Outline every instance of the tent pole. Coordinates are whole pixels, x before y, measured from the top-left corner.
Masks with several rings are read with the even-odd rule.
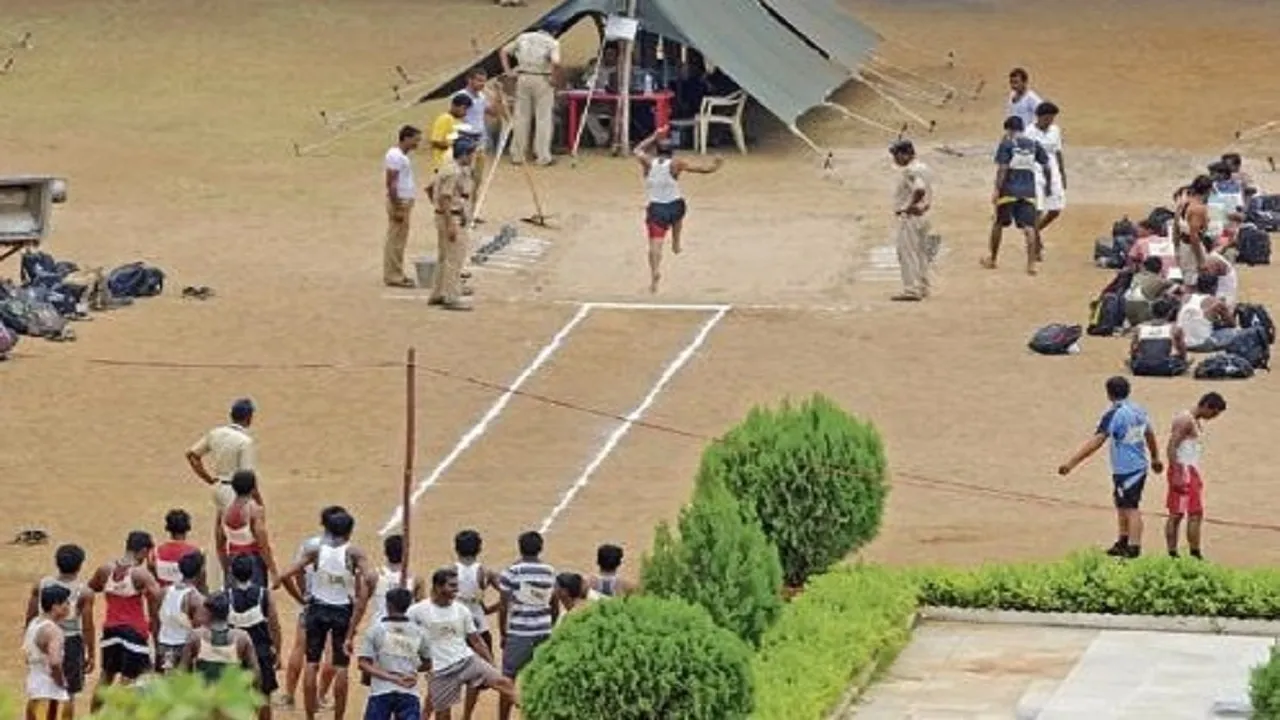
[[[876,85],[867,81],[865,77],[858,75],[857,79],[865,85],[870,88],[883,99],[890,104],[902,114],[912,120],[924,127],[927,127],[930,133],[934,130],[936,123],[932,121],[927,121],[918,114],[908,108]]]
[[[630,129],[631,111],[631,82],[635,45],[634,38],[625,42],[622,54],[622,66],[619,81],[619,106],[616,112],[616,116],[619,120],[618,145],[617,150],[621,153],[629,152],[631,147]],[[637,15],[637,0],[627,0],[626,16],[633,18]]]
[[[847,118],[883,130],[896,136],[901,136],[905,131],[905,126],[902,128],[895,129],[864,116],[852,112],[837,103],[827,102],[823,105],[835,109]]]
[[[602,62],[607,40],[602,38],[596,59],[595,70],[595,76],[591,78],[592,83],[588,90],[582,113],[571,144],[571,159],[576,162],[584,129],[588,119],[592,100],[595,93],[602,68]]]

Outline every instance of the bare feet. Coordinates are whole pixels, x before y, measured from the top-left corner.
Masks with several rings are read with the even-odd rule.
[[[661,275],[656,273],[652,275],[650,287],[651,294],[657,294],[661,278]]]
[[[993,270],[997,268],[997,263],[993,258],[989,257],[985,257],[980,260],[980,264],[984,269]]]
[[[1036,276],[1038,273],[1038,263],[1034,260],[1028,261],[1026,271],[1029,276]]]

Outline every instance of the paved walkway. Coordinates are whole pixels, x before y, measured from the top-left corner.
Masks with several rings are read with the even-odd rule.
[[[930,622],[919,626],[911,643],[884,676],[846,716],[846,720],[1166,720],[1214,718],[1216,711],[1247,701],[1248,669],[1264,661],[1274,639],[1200,634],[1112,631],[1025,626]]]

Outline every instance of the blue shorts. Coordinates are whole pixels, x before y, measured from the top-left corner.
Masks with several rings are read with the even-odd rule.
[[[1113,473],[1113,483],[1114,489],[1113,496],[1115,507],[1119,509],[1136,509],[1140,506],[1147,473],[1145,469],[1134,473],[1121,475]]]
[[[407,692],[392,692],[369,697],[367,701],[363,720],[421,720],[421,702],[416,694]]]

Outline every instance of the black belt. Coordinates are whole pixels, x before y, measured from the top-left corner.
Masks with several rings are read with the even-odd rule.
[[[464,211],[459,210],[447,211],[449,212],[437,211],[434,213],[437,215],[452,215],[460,217],[464,215]]]

